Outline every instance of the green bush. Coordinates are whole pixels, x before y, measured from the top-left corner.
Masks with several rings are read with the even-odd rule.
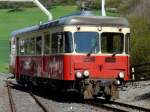
[[[131,34],[132,32],[131,39],[132,40],[131,43],[132,41],[131,48],[132,60],[133,64],[138,64],[143,63],[150,62],[150,43],[149,45],[150,39],[150,33],[149,31],[150,27],[149,27],[150,25],[147,20],[142,18],[142,17],[135,16],[131,16],[130,15],[129,20],[131,24]]]

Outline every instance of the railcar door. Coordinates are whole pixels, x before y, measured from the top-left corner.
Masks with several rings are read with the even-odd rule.
[[[14,74],[17,79],[19,78],[19,70],[18,65],[19,67],[19,62],[18,58],[19,58],[17,54],[18,52],[18,42],[16,37],[12,37],[10,44],[10,61],[9,65],[10,73]]]
[[[15,39],[16,38],[12,37],[10,43],[10,61],[9,65],[10,69],[9,67],[11,73],[14,74],[15,73],[14,69],[15,71],[15,61],[16,55],[15,51],[16,53],[15,49],[16,51]]]

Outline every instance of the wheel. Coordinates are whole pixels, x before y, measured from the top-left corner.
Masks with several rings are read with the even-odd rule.
[[[106,101],[110,101],[111,99],[111,95],[105,95],[105,99]]]
[[[21,85],[21,86],[25,86],[26,83],[24,78],[22,76],[18,79],[16,79],[17,83]]]

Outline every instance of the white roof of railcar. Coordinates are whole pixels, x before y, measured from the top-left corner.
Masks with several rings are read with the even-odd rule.
[[[89,25],[104,26],[125,27],[129,27],[129,23],[128,22],[125,18],[119,17],[112,17],[104,16],[106,17],[100,16],[88,16],[79,15],[75,16],[69,16],[61,18],[57,20],[45,23],[40,25],[36,25],[31,27],[29,27],[12,32],[11,36],[14,37],[20,34],[26,33],[29,32],[37,31],[45,29],[56,26],[65,25]]]

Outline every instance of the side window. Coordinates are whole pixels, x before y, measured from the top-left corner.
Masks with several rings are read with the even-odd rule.
[[[28,55],[28,39],[25,39],[25,55]]]
[[[25,55],[28,55],[29,53],[29,49],[28,51],[29,47],[29,40],[27,38],[25,41]]]
[[[24,55],[25,53],[25,40],[19,40],[19,53],[20,55]]]
[[[56,34],[52,34],[52,53],[57,53],[58,51],[58,42],[57,35]]]
[[[41,55],[42,53],[42,37],[40,36],[36,38],[36,55]]]
[[[64,44],[63,39],[63,34],[61,33],[59,34],[58,35],[58,53],[63,53],[65,51],[63,50],[64,48],[63,42]]]
[[[32,37],[29,41],[28,46],[29,44],[28,52],[29,50],[29,55],[35,55],[35,39],[33,38]]]
[[[50,35],[48,34],[44,36],[45,38],[44,50],[44,54],[50,54],[51,47],[50,44]]]
[[[69,53],[73,52],[73,44],[72,33],[70,32],[64,32],[65,42],[65,53]]]
[[[35,55],[35,39],[33,38],[29,38],[31,39],[22,40],[21,42],[22,46],[20,46],[20,53],[23,55],[25,52],[25,55]],[[24,52],[24,53],[23,54],[23,52]]]
[[[130,33],[128,33],[126,34],[125,47],[125,51],[128,55],[130,52]]]
[[[63,43],[64,43],[63,40],[63,33],[59,32],[60,33],[56,33],[52,34],[52,53],[62,53],[63,51],[64,46]]]
[[[19,37],[17,37],[16,42],[16,51],[18,52],[16,52],[18,56],[19,54]]]

